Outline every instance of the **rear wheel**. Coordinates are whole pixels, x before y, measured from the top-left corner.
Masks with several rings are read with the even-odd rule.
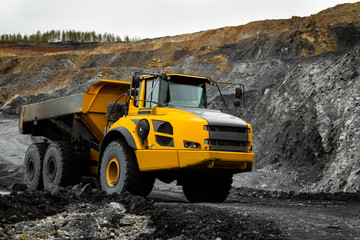
[[[42,177],[42,163],[44,158],[45,152],[47,145],[46,143],[34,143],[29,146],[26,152],[24,159],[24,164],[23,173],[24,181],[27,186],[29,190],[33,191],[39,189],[43,188]]]
[[[73,154],[72,147],[70,143],[64,142],[52,142],[47,149],[44,157],[42,173],[44,188],[50,190],[56,187],[63,186],[72,185],[78,183],[80,179],[81,175],[78,167],[77,160],[73,158]]]
[[[106,148],[103,154],[102,159],[100,165],[99,173],[101,188],[109,194],[116,193],[120,193],[125,190],[126,190],[133,194],[143,196],[147,196],[151,191],[153,187],[155,179],[141,172],[140,171],[137,162],[136,157],[132,149],[123,141],[112,141]]]
[[[225,175],[200,175],[188,177],[182,184],[184,193],[189,202],[194,202],[218,202],[217,203],[225,201],[230,192],[232,181],[232,174],[227,174]]]

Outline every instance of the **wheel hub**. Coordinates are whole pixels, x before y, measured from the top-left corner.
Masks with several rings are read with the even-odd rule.
[[[112,187],[116,186],[116,185],[118,182],[120,174],[120,169],[119,162],[117,158],[113,157],[114,158],[110,159],[109,163],[107,164],[106,177],[108,185]]]
[[[55,179],[57,167],[56,166],[56,161],[54,157],[51,157],[48,162],[47,169],[47,175],[50,182],[53,182],[54,178]]]
[[[30,158],[27,163],[27,175],[31,182],[33,180],[35,173],[35,164],[33,159],[31,158]]]

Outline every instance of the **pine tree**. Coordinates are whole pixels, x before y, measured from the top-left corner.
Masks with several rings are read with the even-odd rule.
[[[35,33],[34,41],[36,42],[40,42],[41,40],[41,32],[39,31],[37,31],[36,35]]]
[[[19,32],[16,36],[16,41],[22,41],[23,38],[21,34]]]

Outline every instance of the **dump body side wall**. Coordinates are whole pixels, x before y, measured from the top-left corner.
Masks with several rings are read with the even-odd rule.
[[[121,81],[109,80],[102,79],[101,81],[92,85],[87,92],[59,98],[51,100],[24,106],[22,108],[19,124],[19,131],[23,134],[33,134],[36,129],[41,129],[43,124],[49,125],[49,121],[55,122],[56,121],[61,121],[65,118],[76,118],[81,120],[99,142],[102,140],[107,122],[106,118],[107,104],[110,102],[114,102],[129,89],[130,83]],[[72,131],[72,122],[66,121],[64,126],[69,128],[69,131]],[[48,138],[46,131],[42,132],[38,131],[38,134]],[[117,102],[124,103],[127,97],[123,97]],[[57,124],[53,124],[52,128],[57,128]]]
[[[25,134],[31,134],[34,128],[34,125],[38,125],[38,121],[54,118],[62,117],[73,114],[81,112],[84,93],[78,94],[46,101],[34,104],[23,106],[22,109],[19,124],[19,129],[20,133]]]

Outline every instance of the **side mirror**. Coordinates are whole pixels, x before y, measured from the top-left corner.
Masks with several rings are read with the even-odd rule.
[[[242,99],[243,95],[243,89],[239,87],[240,88],[236,88],[235,91],[235,98],[240,99]]]
[[[237,87],[235,90],[235,96],[236,100],[234,102],[234,106],[238,107],[239,106],[241,105],[241,102],[245,108],[244,93],[244,85],[240,84],[240,87]]]
[[[234,106],[237,107],[239,107],[241,105],[240,100],[235,100],[234,102]]]
[[[141,80],[139,76],[132,76],[132,87],[135,88],[139,88],[140,86],[140,84]]]

